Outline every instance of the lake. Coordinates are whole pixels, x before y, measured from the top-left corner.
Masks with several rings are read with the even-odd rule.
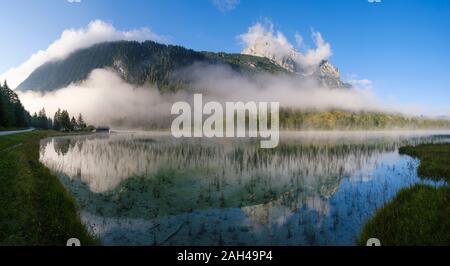
[[[398,153],[398,147],[407,144],[450,142],[450,132],[440,131],[380,131],[376,132],[283,132],[280,136],[280,145],[274,149],[261,149],[257,139],[200,138],[176,139],[166,132],[121,132],[48,138],[41,141],[40,161],[56,173],[67,190],[74,196],[81,210],[81,219],[94,234],[98,236],[103,245],[352,245],[365,223],[377,209],[394,197],[399,190],[417,183],[423,183],[438,186],[446,183],[420,179],[416,172],[419,161]]]

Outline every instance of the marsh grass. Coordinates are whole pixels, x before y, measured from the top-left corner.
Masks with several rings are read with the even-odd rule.
[[[408,155],[420,159],[420,164],[417,170],[420,178],[429,178],[435,180],[446,180],[447,184],[440,187],[434,187],[427,185],[415,185],[409,188],[402,189],[393,200],[377,211],[373,218],[368,221],[357,241],[359,245],[365,245],[366,240],[372,237],[379,238],[383,245],[450,245],[450,190],[448,183],[450,180],[450,144],[423,144],[421,145],[400,147],[399,153]]]
[[[402,189],[393,200],[377,211],[373,218],[367,223],[358,239],[358,245],[366,245],[367,239],[374,237],[380,239],[382,245],[450,245],[450,190],[448,186],[435,188],[427,185],[414,185],[413,187]]]
[[[238,140],[174,139],[164,134],[118,134],[49,138],[41,142],[40,161],[56,173],[67,190],[73,194],[82,209],[82,219],[101,240],[103,244],[172,245],[216,245],[220,243],[227,245],[251,244],[256,245],[302,245],[353,244],[365,221],[379,208],[402,188],[420,182],[416,174],[417,160],[397,154],[397,148],[402,145],[445,141],[426,136],[419,138],[378,137],[311,139],[296,136],[284,139],[277,148],[272,150],[260,149],[259,144],[251,140]]]
[[[406,146],[399,149],[400,154],[405,154],[417,158],[421,160],[418,170],[418,174],[423,177],[439,180],[444,178],[448,182],[450,182],[450,144],[423,144],[416,146]]]

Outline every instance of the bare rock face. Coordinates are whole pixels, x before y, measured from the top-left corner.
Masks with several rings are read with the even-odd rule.
[[[301,56],[299,52],[293,47],[276,47],[271,42],[265,41],[254,42],[252,46],[245,48],[242,52],[242,54],[250,55],[254,56],[265,57],[286,70],[292,73],[316,78],[321,85],[327,88],[351,88],[350,84],[343,82],[340,78],[340,73],[338,68],[334,66],[329,60],[323,60],[316,66],[306,69],[298,63]]]
[[[320,64],[318,70],[320,74],[320,76],[325,76],[337,79],[340,79],[340,73],[338,68],[334,66],[327,60],[323,60]]]
[[[290,72],[296,72],[297,69],[294,58],[295,58],[297,52],[293,49],[286,50],[287,49],[283,48],[284,50],[278,50],[281,48],[274,47],[270,42],[260,41],[261,42],[256,42],[253,46],[245,48],[242,52],[242,54],[263,57],[267,58],[285,69]]]
[[[329,88],[348,89],[352,87],[350,84],[343,82],[340,78],[340,72],[338,68],[334,66],[327,60],[323,60],[319,65],[317,70],[313,74],[319,81],[322,86]]]

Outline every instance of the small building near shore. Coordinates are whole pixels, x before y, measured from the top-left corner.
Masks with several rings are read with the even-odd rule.
[[[110,132],[110,128],[106,126],[98,126],[100,127],[96,127],[93,131],[93,132],[100,133],[108,133]]]

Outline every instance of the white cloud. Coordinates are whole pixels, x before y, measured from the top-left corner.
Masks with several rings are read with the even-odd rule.
[[[17,67],[8,70],[0,75],[0,80],[7,80],[11,87],[15,88],[33,72],[36,68],[45,63],[50,61],[63,59],[71,53],[79,49],[86,48],[98,43],[109,41],[128,40],[140,41],[151,40],[166,42],[167,38],[156,34],[147,28],[136,29],[128,31],[122,31],[118,30],[112,25],[100,20],[96,20],[89,23],[87,27],[76,29],[70,29],[64,30],[59,39],[55,41],[45,50],[41,50],[32,55],[29,59]]]
[[[133,128],[145,128],[155,124],[162,126],[170,126],[171,119],[170,110],[173,103],[177,101],[192,101],[192,94],[183,91],[173,94],[161,94],[155,86],[136,86],[125,82],[115,71],[107,69],[95,69],[86,80],[55,91],[43,93],[30,91],[24,92],[19,92],[19,96],[26,109],[33,113],[39,111],[44,107],[51,118],[58,108],[67,109],[72,116],[82,113],[88,123],[99,125],[110,125],[114,127]],[[201,88],[194,91],[203,93],[204,101],[216,101],[222,103],[229,101],[263,101],[268,102],[275,101],[279,102],[281,107],[289,107],[309,110],[313,109],[322,110],[339,108],[352,111],[367,110],[381,110],[382,106],[371,90],[361,89],[356,88],[347,90],[331,90],[320,87],[314,79],[302,79],[297,76],[275,76],[267,74],[258,75],[251,78],[242,75],[225,66],[194,64],[173,74],[191,81],[192,88]]]
[[[212,0],[212,2],[216,8],[220,10],[222,12],[227,12],[232,10],[236,8],[236,7],[240,2],[240,0]]]
[[[297,46],[299,49],[303,49],[305,48],[304,39],[302,35],[301,36],[298,32],[296,33],[295,33],[294,37],[296,41]]]
[[[372,88],[373,83],[372,82],[371,80],[365,79],[351,79],[353,80],[348,80],[349,83],[356,87],[363,88]]]
[[[321,87],[314,78],[301,78],[297,75],[270,75],[266,74],[258,75],[252,78],[239,75],[228,67],[220,66],[194,66],[189,67],[182,75],[187,79],[191,80],[194,88],[205,88],[199,91],[204,93],[204,101],[215,101],[219,102],[230,101],[240,101],[244,102],[253,101],[278,101],[282,108],[290,107],[295,109],[318,110],[333,110],[337,109],[351,111],[371,111],[393,113],[401,113],[405,115],[424,115],[432,117],[444,114],[450,116],[450,108],[439,106],[427,106],[417,103],[407,103],[395,98],[387,99],[382,95],[377,94],[376,85],[371,80],[359,78],[355,75],[350,75],[356,85],[350,89],[330,89]]]
[[[353,74],[351,75],[350,75],[348,80],[346,81],[349,83],[353,85],[354,87],[362,89],[373,89],[373,83],[371,80],[367,79],[358,79],[358,76],[354,74]]]
[[[295,65],[293,70],[300,72],[310,72],[316,69],[322,60],[328,59],[332,54],[331,45],[324,40],[320,32],[312,31],[311,36],[315,46],[314,48],[310,48],[305,44],[304,39],[300,34],[296,33],[294,37],[301,51],[295,49],[282,32],[274,30],[274,25],[269,21],[263,24],[259,22],[249,28],[247,33],[238,36],[245,47],[241,53],[266,57],[275,61],[281,65],[289,64],[289,60],[293,60]]]
[[[244,102],[253,101],[276,101],[280,103],[280,107],[284,108],[289,107],[297,109],[316,109],[320,110],[337,109],[342,109],[351,111],[370,110],[374,111],[383,109],[382,104],[372,90],[363,88],[341,89],[332,90],[322,87],[315,78],[302,77],[298,75],[277,75],[263,74],[252,77],[248,77],[239,74],[228,67],[220,66],[210,66],[194,65],[179,73],[183,78],[188,80],[193,84],[193,88],[203,88],[200,92],[203,92],[205,101],[240,101]]]
[[[393,99],[384,102],[373,92],[371,80],[353,78],[358,85],[351,89],[332,90],[321,87],[314,78],[302,78],[297,75],[275,75],[263,74],[250,77],[242,75],[225,66],[219,65],[210,65],[196,64],[175,72],[174,76],[190,81],[194,90],[189,92],[183,91],[173,94],[167,93],[161,94],[155,86],[136,86],[125,82],[115,71],[108,69],[95,69],[86,80],[52,92],[43,93],[30,91],[24,92],[19,92],[19,96],[26,109],[33,113],[45,107],[48,115],[52,116],[58,108],[67,109],[72,116],[82,113],[88,123],[99,125],[109,125],[115,128],[149,128],[155,125],[169,127],[173,118],[170,114],[171,105],[178,100],[192,102],[192,92],[198,92],[203,93],[204,101],[216,101],[222,103],[229,101],[262,101],[266,102],[277,101],[284,108],[289,107],[297,109],[320,110],[341,109],[351,111],[371,111],[402,112],[406,114],[449,114],[449,109],[425,108],[417,104],[404,105]]]
[[[332,55],[331,46],[329,43],[325,42],[320,32],[318,32],[312,31],[312,37],[315,44],[316,48],[308,49],[303,53],[299,53],[298,59],[300,64],[307,67],[310,66],[317,66],[322,60],[327,59]]]

